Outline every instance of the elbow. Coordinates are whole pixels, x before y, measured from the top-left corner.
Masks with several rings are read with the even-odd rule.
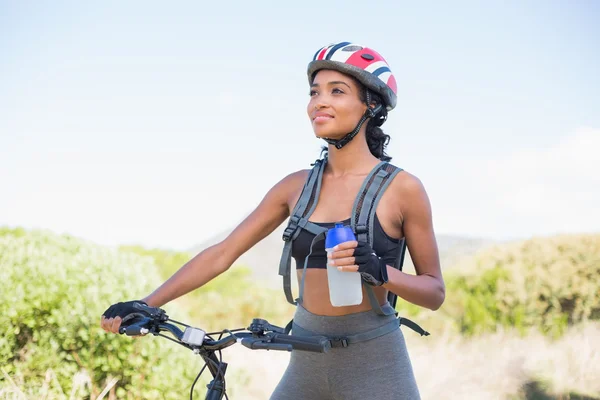
[[[231,260],[231,256],[227,250],[227,246],[222,242],[209,247],[200,254],[204,253],[207,255],[208,263],[208,267],[211,269],[214,276],[217,276],[227,271],[231,266],[234,260]]]
[[[433,311],[437,311],[443,304],[445,300],[445,286],[443,282],[440,282],[440,283],[437,287],[432,297],[432,303],[430,307],[429,308]]]
[[[214,264],[216,271],[219,275],[228,271],[233,264],[237,257],[232,256],[227,250],[223,248],[218,250],[218,254],[217,254],[215,263]]]

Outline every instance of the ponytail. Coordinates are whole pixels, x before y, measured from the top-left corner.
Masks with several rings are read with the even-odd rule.
[[[385,150],[390,140],[390,136],[384,133],[380,126],[387,120],[387,110],[380,96],[372,91],[370,91],[369,96],[372,102],[383,105],[378,113],[367,121],[366,134],[366,139],[369,149],[373,156],[374,156],[382,161],[391,161],[392,158],[386,154]],[[361,99],[366,102],[367,97],[366,92],[368,89],[364,88],[362,92]]]

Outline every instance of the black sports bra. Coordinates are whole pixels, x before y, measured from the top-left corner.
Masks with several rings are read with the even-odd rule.
[[[373,249],[377,255],[385,260],[388,265],[394,266],[399,255],[400,247],[400,240],[391,237],[384,231],[376,214],[374,218],[373,243]],[[292,244],[292,256],[295,260],[297,269],[302,269],[306,258],[310,251],[311,241],[316,236],[302,228],[299,234]],[[326,268],[327,256],[325,248],[325,241],[322,240],[315,243],[311,254],[307,263],[307,268]],[[330,228],[334,227],[335,223],[313,223],[326,228]],[[350,224],[350,219],[342,221],[345,226]]]

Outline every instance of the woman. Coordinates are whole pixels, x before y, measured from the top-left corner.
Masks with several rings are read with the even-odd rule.
[[[315,235],[303,229],[293,236],[291,253],[296,260],[298,278],[305,283],[294,318],[293,333],[297,335],[321,334],[333,337],[373,331],[395,319],[393,314],[381,315],[374,312],[367,295],[359,305],[335,307],[329,301],[326,262],[343,271],[359,271],[379,307],[390,308],[387,302],[388,291],[412,303],[435,311],[444,302],[445,290],[433,228],[429,199],[420,181],[406,171],[399,171],[392,179],[376,206],[370,242],[352,241],[339,245],[327,261],[323,241],[314,241]],[[347,42],[325,46],[317,52],[308,68],[310,99],[307,110],[315,135],[329,143],[322,173],[320,193],[309,217],[313,225],[327,228],[337,221],[349,222],[355,200],[366,178],[381,162],[391,160],[384,152],[389,138],[379,127],[396,104],[396,82],[385,60],[375,50]],[[271,399],[416,399],[420,397],[401,330],[397,328],[388,333],[345,347],[337,347],[324,354],[293,351],[289,365]],[[199,253],[167,281],[142,301],[151,306],[159,307],[205,284],[228,269],[238,257],[281,225],[294,211],[310,171],[303,170],[288,175],[270,190],[256,209],[223,241]],[[102,317],[101,327],[116,334],[123,318],[135,311],[132,301],[111,306]],[[394,267],[402,238],[406,240],[417,274],[409,275]]]

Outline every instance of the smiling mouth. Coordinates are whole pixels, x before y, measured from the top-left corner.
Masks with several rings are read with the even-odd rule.
[[[334,118],[333,116],[325,115],[319,115],[313,118],[314,123],[315,122],[320,122],[329,120]]]

